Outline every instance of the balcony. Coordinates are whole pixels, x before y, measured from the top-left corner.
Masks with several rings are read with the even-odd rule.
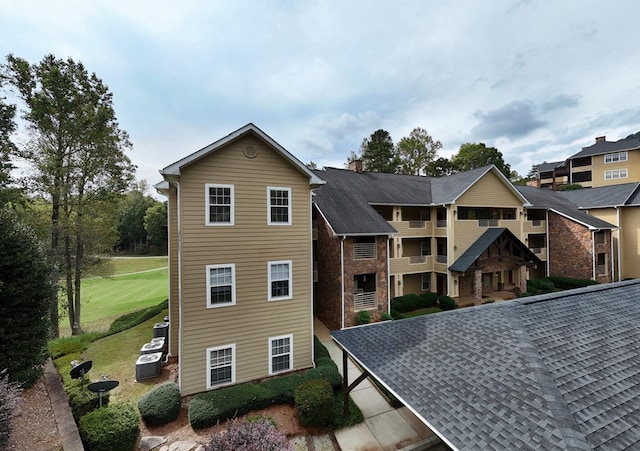
[[[447,226],[447,220],[445,219],[438,219],[436,222],[436,227],[441,228],[446,228]]]
[[[366,310],[370,310],[377,309],[377,299],[376,292],[354,292],[354,311]]]
[[[397,230],[399,235],[403,237],[420,237],[429,236],[433,234],[433,222],[429,221],[417,220],[412,220],[410,221],[391,221],[389,222],[392,227]]]
[[[447,262],[447,255],[436,255],[436,261],[437,263],[446,264]]]
[[[376,259],[376,242],[370,243],[353,243],[353,257],[355,260],[364,259]]]
[[[391,258],[390,260],[390,264],[389,268],[390,274],[409,274],[426,272],[433,270],[433,256],[409,256],[411,257]]]

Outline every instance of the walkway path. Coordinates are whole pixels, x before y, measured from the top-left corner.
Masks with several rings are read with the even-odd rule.
[[[342,451],[361,450],[373,451],[378,450],[419,449],[427,449],[442,442],[410,411],[405,407],[394,409],[368,378],[352,390],[351,396],[362,412],[365,420],[362,424],[335,431],[335,437]],[[314,321],[315,334],[323,345],[327,347],[332,358],[336,363],[342,375],[342,351],[331,338],[329,331],[316,317]],[[349,359],[348,368],[349,384],[359,377],[361,373],[360,369]]]

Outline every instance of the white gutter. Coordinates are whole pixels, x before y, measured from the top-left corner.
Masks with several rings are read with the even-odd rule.
[[[550,277],[550,252],[549,225],[549,209],[545,210],[546,220],[546,247],[547,251],[546,268],[546,277]]]
[[[592,265],[593,277],[592,275],[594,282],[596,279],[596,263],[595,242],[595,231],[592,231]]]
[[[621,272],[621,234],[620,211],[620,207],[618,206],[616,207],[617,215],[617,224],[618,228],[617,251],[617,256],[618,276],[618,281],[622,281]],[[613,240],[612,236],[611,239]],[[612,254],[613,256],[613,249]],[[613,241],[612,242],[613,247]]]
[[[345,305],[344,286],[345,288],[344,279],[344,243],[345,237],[343,236],[340,242],[341,267],[341,329],[344,329],[345,319]]]

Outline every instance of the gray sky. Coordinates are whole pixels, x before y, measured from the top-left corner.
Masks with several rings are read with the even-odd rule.
[[[482,142],[497,147],[515,170],[524,175],[535,162],[560,160],[593,143],[595,136],[605,135],[614,141],[640,130],[640,48],[637,34],[640,3],[632,0],[482,1],[470,0],[450,1],[202,1],[61,1],[0,0],[0,57],[10,53],[35,63],[48,53],[82,62],[111,88],[121,128],[129,132],[134,146],[130,156],[138,168],[138,178],[159,182],[157,170],[222,137],[251,121],[304,162],[341,167],[351,152],[358,150],[362,139],[381,127],[389,131],[395,143],[419,125],[445,145],[439,155],[449,157],[465,142]]]

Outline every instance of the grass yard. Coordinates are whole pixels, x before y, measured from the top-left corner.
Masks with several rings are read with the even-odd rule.
[[[110,380],[118,380],[120,384],[111,394],[111,402],[130,402],[138,399],[144,394],[154,387],[158,383],[153,379],[139,382],[135,382],[135,362],[140,353],[140,348],[146,343],[150,342],[153,337],[153,324],[163,321],[166,311],[128,330],[98,340],[90,344],[83,354],[84,359],[94,361],[90,376],[92,380],[98,380],[101,375],[107,375]]]
[[[95,277],[82,280],[82,299],[81,324],[84,330],[90,332],[97,332],[106,331],[112,322],[123,314],[139,309],[159,304],[168,297],[168,274],[166,257],[117,258],[109,260],[110,272],[115,275],[108,277]],[[60,318],[60,327],[61,335],[66,336],[71,335],[67,316]]]
[[[437,307],[430,307],[428,308],[424,308],[405,313],[402,314],[404,318],[408,318],[413,317],[420,316],[433,313],[441,312],[442,310],[441,308]]]

